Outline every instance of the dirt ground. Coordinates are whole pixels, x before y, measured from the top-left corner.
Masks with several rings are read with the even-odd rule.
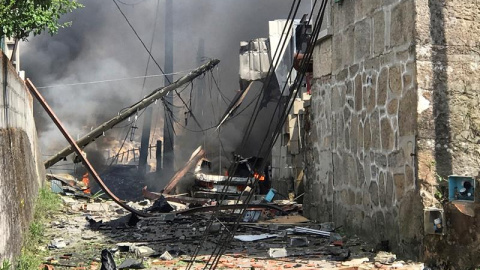
[[[112,255],[118,269],[183,269],[210,269],[210,256],[218,245],[219,236],[224,230],[231,229],[231,222],[223,218],[229,214],[225,212],[221,218],[216,218],[212,226],[207,226],[212,213],[200,213],[189,215],[160,214],[154,217],[138,219],[111,201],[96,201],[78,200],[68,196],[61,196],[65,206],[55,216],[47,228],[45,236],[48,246],[39,247],[47,252],[48,256],[44,258],[45,269],[100,269],[102,264],[101,254],[103,249],[108,249]],[[223,256],[218,260],[217,269],[340,269],[348,270],[361,269],[408,269],[423,270],[423,264],[398,260],[394,254],[384,252],[376,253],[370,245],[355,238],[340,237],[336,239],[314,234],[292,234],[293,227],[298,226],[316,229],[323,229],[334,224],[316,224],[297,216],[292,216],[274,221],[250,223],[241,223],[235,235],[267,235],[271,238],[247,242],[234,239],[226,245],[226,250]],[[140,208],[152,205],[148,200],[141,203],[132,203],[133,207]],[[122,268],[122,263],[130,267]],[[298,223],[299,219],[306,222]]]

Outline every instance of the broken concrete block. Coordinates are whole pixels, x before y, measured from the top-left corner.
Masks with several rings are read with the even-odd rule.
[[[63,238],[54,238],[50,243],[48,247],[51,249],[59,249],[64,248],[68,245],[67,244]]]
[[[145,267],[142,261],[139,261],[129,258],[125,259],[118,267],[118,269],[144,269]]]
[[[159,258],[163,260],[172,260],[173,258],[173,256],[167,251],[165,251]]]
[[[132,251],[136,254],[137,257],[148,257],[154,254],[155,254],[155,252],[152,248],[145,246],[133,246],[129,249]]]
[[[61,198],[64,204],[71,204],[69,205],[74,204],[78,202],[74,199],[70,197],[62,196]]]
[[[392,264],[396,259],[396,255],[392,253],[381,251],[379,252],[378,252],[374,259],[375,262],[378,262],[384,264]]]
[[[88,211],[95,212],[106,211],[107,208],[108,210],[108,206],[101,203],[89,203],[91,204],[87,204],[86,210]]]
[[[270,258],[278,258],[287,257],[287,250],[284,248],[270,248],[268,254]]]

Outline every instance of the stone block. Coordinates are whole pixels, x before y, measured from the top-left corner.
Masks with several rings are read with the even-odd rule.
[[[361,111],[362,109],[363,94],[362,77],[359,73],[355,78],[354,89],[355,87],[355,110],[357,111]]]
[[[347,80],[346,85],[346,96],[353,97],[354,93],[353,88],[354,88],[353,81],[351,80]]]
[[[371,171],[372,179],[376,179],[377,177],[378,167],[373,164],[371,166]]]
[[[394,194],[394,182],[392,173],[389,172],[385,175],[387,175],[386,180],[386,204],[384,204],[388,207],[391,207],[393,204],[394,199],[395,201]]]
[[[382,149],[387,151],[393,149],[395,140],[394,133],[389,119],[387,118],[382,118],[381,121],[381,135]]]
[[[398,116],[398,121],[399,135],[402,136],[414,135],[416,130],[416,124],[417,102],[417,96],[414,91],[407,91],[402,98],[399,103]]]
[[[347,122],[350,120],[350,117],[352,113],[348,107],[349,106],[345,106],[343,112],[344,121]]]
[[[379,200],[378,187],[377,182],[373,181],[370,184],[369,188],[369,192],[371,197],[372,203],[375,206],[379,206]]]
[[[344,54],[343,50],[339,49],[336,49],[332,50],[332,71],[336,71],[342,68],[343,66],[343,60]],[[342,34],[337,34],[333,36],[333,39],[332,44],[333,48],[342,48],[342,46],[345,46]]]
[[[362,20],[366,15],[365,5],[364,1],[353,1],[355,4],[354,11],[355,9],[354,17],[356,22],[357,21]]]
[[[352,118],[350,126],[350,139],[351,141],[350,144],[352,154],[357,152],[358,141],[357,143],[358,137],[358,127],[359,121],[358,116],[354,114],[353,116],[352,114]]]
[[[357,139],[358,146],[357,151],[359,152],[363,150],[364,144],[364,127],[362,122],[359,122],[358,129],[358,141]]]
[[[399,168],[403,168],[405,161],[404,151],[400,150],[396,150],[388,154],[388,167],[392,169]]]
[[[360,206],[362,205],[363,201],[363,195],[361,190],[360,190],[356,192],[355,201],[355,205]]]
[[[370,117],[370,121],[372,138],[372,149],[376,149],[379,150],[381,149],[381,145],[380,136],[379,135],[381,131],[380,128],[380,123],[379,114],[378,110],[374,110]]]
[[[348,70],[349,70],[349,77],[352,78],[356,75],[359,70],[359,64],[353,64],[355,65],[351,65]]]
[[[345,136],[345,149],[350,149],[350,131],[348,127],[345,127],[344,138]]]
[[[355,204],[355,192],[353,190],[349,189],[348,188],[347,202],[349,206],[354,206]]]
[[[338,90],[338,86],[337,88],[336,86],[332,88],[331,93],[331,107],[333,111],[337,111],[338,110],[344,106],[344,100],[343,102],[339,91]]]
[[[413,61],[410,61],[406,63],[405,68],[406,72],[403,74],[403,78],[404,92],[406,88],[407,89],[408,89],[413,86],[413,79],[415,72],[416,74],[415,65]]]
[[[389,115],[397,115],[398,109],[398,101],[397,99],[393,99],[389,101],[387,107],[387,111]]]
[[[315,46],[313,56],[313,74],[314,78],[319,78],[326,75],[331,74],[332,70],[332,38],[326,38]]]
[[[392,93],[398,96],[402,95],[402,88],[403,90],[402,83],[402,69],[400,65],[394,65],[389,68],[389,87]]]
[[[350,5],[348,4],[344,5],[332,5],[331,12],[333,25],[333,30],[334,34],[337,34],[344,30],[346,26],[348,23],[346,20],[345,14],[346,12],[346,8]]]
[[[354,37],[354,61],[357,62],[369,56],[371,49],[371,19],[367,18],[361,21],[360,21],[355,24]],[[359,2],[364,2],[362,1],[356,1]]]
[[[374,85],[369,85],[368,87],[367,85],[364,95],[366,103],[366,108],[368,113],[371,113],[376,106],[376,90]]]
[[[385,176],[384,172],[381,171],[379,174],[378,180],[379,198],[379,202],[381,207],[385,207],[386,203],[386,189],[385,187],[386,183]]]
[[[341,82],[345,80],[346,78],[347,80],[348,74],[348,68],[347,68],[340,70],[336,75],[336,82]]]
[[[371,159],[368,157],[366,157],[363,162],[364,163],[364,167],[365,179],[367,184],[370,184],[371,178],[372,180],[371,167]]]
[[[372,208],[372,202],[371,197],[368,186],[367,187],[363,189],[363,206],[366,212],[370,212]]]
[[[372,145],[371,132],[370,120],[367,118],[364,125],[364,147],[365,151],[369,151],[370,150]]]
[[[376,71],[379,70],[380,66],[380,58],[378,57],[373,57],[366,59],[364,62],[364,70]],[[365,73],[364,75],[366,75]]]
[[[352,26],[349,26],[342,35],[343,35],[343,39],[342,37],[343,42],[342,46],[343,50],[339,49],[339,51],[343,51],[343,56],[344,54],[343,61],[343,65],[347,65],[348,66],[354,63],[355,40],[354,31],[356,27]]]
[[[387,163],[387,158],[385,154],[379,153],[375,153],[375,164],[380,167],[382,168],[386,168],[388,164]]]
[[[362,228],[363,232],[367,235],[371,235],[372,233],[372,228],[374,228],[374,224],[372,220],[372,217],[366,214],[364,217],[364,221],[362,225],[363,225]],[[367,213],[371,212],[371,209],[369,208],[364,207],[365,211],[365,213]]]
[[[415,8],[413,0],[403,0],[405,1],[400,1],[400,3],[392,8],[391,14],[390,29],[390,46],[395,47],[403,45],[408,43],[413,42],[414,37],[415,21]]]
[[[374,40],[373,51],[374,49],[374,55],[377,55],[382,54],[385,48],[385,14],[383,9],[375,13],[373,17],[374,25],[374,32],[373,36]]]
[[[381,66],[385,66],[389,65],[393,63],[395,63],[395,55],[393,51],[389,51],[385,52],[379,56],[380,58],[380,64]]]
[[[415,183],[414,174],[413,168],[408,165],[405,165],[405,186],[407,190],[411,189],[415,187]]]
[[[387,99],[388,87],[388,68],[384,67],[380,71],[377,82],[377,104],[380,105],[385,105],[386,99]]]

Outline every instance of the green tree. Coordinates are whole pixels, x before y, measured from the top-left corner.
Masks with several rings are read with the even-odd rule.
[[[47,30],[52,35],[58,32],[59,29],[71,25],[71,22],[59,22],[61,15],[71,12],[77,8],[82,7],[82,5],[75,0],[0,0],[0,27],[1,31],[0,36],[4,36],[10,38],[14,38],[18,40],[27,38],[31,33],[37,35]]]

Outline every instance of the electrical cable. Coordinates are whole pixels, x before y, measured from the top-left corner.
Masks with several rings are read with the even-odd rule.
[[[127,78],[110,79],[102,80],[85,82],[73,83],[68,84],[50,85],[38,87],[36,88],[39,89],[53,88],[62,87],[72,86],[83,85],[95,84],[104,83],[115,82],[127,80],[131,80],[148,78],[163,77],[170,75],[186,74],[187,73],[193,70],[194,69],[189,69],[191,70],[187,70],[175,72],[167,74],[160,74],[143,76],[125,77]]]
[[[117,8],[124,18],[136,36],[137,38],[141,43],[144,48],[150,56],[154,62],[161,72],[161,73],[165,75],[165,73],[161,67],[155,59],[152,54],[143,41],[140,37],[137,32],[124,13],[116,1],[118,0],[112,0]],[[165,78],[168,82],[170,84],[172,83],[168,77],[167,75]]]
[[[124,5],[130,6],[134,6],[140,4],[140,3],[146,1],[144,0],[138,0],[137,2],[133,3],[126,3],[120,0],[117,0],[118,2]]]
[[[194,253],[193,259],[189,264],[186,269],[191,269],[194,260],[198,254],[200,247],[206,240],[208,236],[205,233],[203,240],[198,244],[196,249]],[[279,61],[278,61],[280,57],[276,57],[279,51],[280,44],[278,44],[274,55],[274,59],[278,58],[277,59],[276,63],[273,64],[275,65],[270,65],[269,70],[269,74],[273,73],[272,72],[272,66],[275,66],[275,70],[277,65]],[[294,0],[290,9],[289,14],[287,18],[289,20],[295,18],[296,12],[293,15],[293,11],[295,6],[296,0]],[[211,224],[212,224],[214,219],[218,214],[218,207],[208,222],[207,231]],[[215,249],[206,264],[204,269],[206,269],[212,258],[217,250]],[[238,166],[238,164],[234,163],[229,170],[230,172],[234,172],[236,170],[236,166]],[[233,175],[233,173],[229,173],[230,176],[225,186],[223,191],[226,191],[226,188],[231,180],[231,175]],[[287,27],[286,23],[282,32],[282,37],[285,33],[285,31]],[[215,266],[218,262],[215,258],[212,266]],[[227,193],[223,192],[222,193],[222,199],[224,199]],[[284,46],[286,42],[286,37],[283,44]],[[298,5],[297,7],[296,11],[297,9],[298,11]],[[251,126],[249,122],[249,127]],[[298,4],[302,1],[300,0],[300,1]]]
[[[224,95],[220,89],[219,84],[218,86],[217,80],[216,80],[212,70],[210,70],[211,76],[215,84],[216,88],[218,91],[222,99],[226,104],[228,106],[231,102],[231,100],[230,100]]]
[[[300,87],[300,83],[298,81],[298,77],[302,82],[305,76],[306,67],[305,63],[309,63],[312,53],[313,49],[307,50],[307,51],[306,57],[302,59],[301,67],[301,72],[297,76],[294,85],[296,88],[296,90],[290,92],[289,99],[290,103],[282,116],[282,119],[286,119],[286,116],[293,106],[293,102],[291,102],[296,96],[298,93],[298,88]],[[326,5],[327,1],[323,1],[323,4],[319,12],[320,16],[318,16],[315,24],[314,33],[311,38],[309,45],[309,47],[313,45],[320,31],[321,22],[323,21],[324,12]],[[229,243],[229,241],[222,241],[222,249],[218,252],[216,257],[213,262],[211,268],[215,268],[218,263],[219,258],[226,248],[226,243]],[[274,135],[275,140],[271,141],[269,149],[273,147],[274,142],[278,136],[278,131],[283,125],[283,121],[278,121],[277,128]],[[241,217],[245,211],[243,208],[241,216],[240,214],[237,220],[235,227],[229,232],[230,240],[232,239],[234,233],[238,227],[239,222]],[[264,159],[259,169],[264,168],[266,163],[266,159]],[[252,198],[253,192],[247,197],[247,202]],[[254,182],[259,182],[256,178]],[[267,154],[270,156],[271,152]]]

